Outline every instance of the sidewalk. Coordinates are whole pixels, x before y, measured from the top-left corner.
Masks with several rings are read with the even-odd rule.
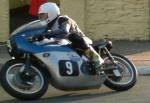
[[[150,61],[150,56],[146,55],[133,55],[129,56],[125,56],[131,60],[136,61]],[[150,54],[149,53],[149,55],[150,55]]]

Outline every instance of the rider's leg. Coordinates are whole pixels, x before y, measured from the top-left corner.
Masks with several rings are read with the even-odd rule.
[[[70,34],[70,36],[68,38],[72,43],[75,47],[80,48],[84,51],[85,51],[84,54],[89,60],[91,65],[92,63],[93,67],[94,68],[99,67],[104,61],[103,60],[99,55],[93,48],[93,47],[88,44],[83,38],[82,36],[75,34]]]
[[[89,48],[85,50],[85,56],[89,58],[89,59],[92,64],[93,68],[95,68],[95,69],[101,66],[104,62],[104,61],[100,56],[93,48],[92,46],[89,46]]]

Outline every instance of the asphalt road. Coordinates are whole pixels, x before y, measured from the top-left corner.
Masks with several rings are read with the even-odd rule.
[[[80,91],[74,92],[76,91],[69,92],[65,92],[57,90],[51,87],[49,87],[49,89],[45,95],[39,100],[31,101],[19,101],[9,95],[3,90],[1,86],[0,87],[0,103],[150,103],[150,76],[139,76],[137,84],[131,89],[127,91],[121,92],[117,92],[110,89],[104,86],[98,90],[92,90]],[[150,42],[149,41],[145,42],[130,42],[122,41],[120,42],[114,42],[115,46],[114,44],[113,52],[122,53],[120,54],[127,55],[145,55],[149,56],[150,54],[150,45],[149,47]],[[0,47],[0,64],[2,64],[10,58],[8,55],[6,51],[6,48],[2,47]],[[149,61],[136,61],[137,66],[144,66],[150,63]]]
[[[150,76],[140,76],[139,75],[137,84],[131,89],[127,91],[122,92],[118,92],[111,90],[108,88],[104,86],[97,90],[90,90],[80,91],[74,92],[76,91],[69,92],[65,92],[57,90],[51,87],[49,87],[49,89],[47,92],[41,99],[32,101],[21,101],[17,100],[14,98],[10,96],[0,87],[0,93],[1,91],[0,98],[0,103],[150,103],[150,83],[149,85],[150,80]]]

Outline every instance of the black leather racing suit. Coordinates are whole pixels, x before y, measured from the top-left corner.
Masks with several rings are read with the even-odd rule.
[[[60,38],[65,38],[70,39],[68,40],[72,42],[73,47],[78,48],[79,48],[84,51],[85,51],[84,54],[91,62],[90,65],[91,63],[97,66],[94,67],[98,67],[104,62],[103,60],[95,50],[87,43],[86,42],[83,38],[84,37],[85,37],[84,33],[80,30],[76,22],[67,16],[58,16],[58,17],[47,25],[48,28],[47,29],[52,31],[48,34],[47,35],[47,39],[49,35],[49,37]]]
[[[50,37],[59,38],[65,38],[69,39],[70,42],[71,40],[73,47],[75,47],[83,49],[81,50],[86,50],[88,48],[88,44],[84,41],[83,37],[85,36],[81,30],[79,28],[76,22],[67,16],[66,15],[64,16],[59,16],[54,20],[47,25],[49,26],[47,26],[49,30],[51,30],[50,34],[49,35]]]

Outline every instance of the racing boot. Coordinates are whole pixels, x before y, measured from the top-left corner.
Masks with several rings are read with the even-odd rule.
[[[85,55],[89,60],[89,62],[87,62],[87,66],[88,64],[89,66],[90,67],[92,72],[94,71],[96,74],[96,72],[101,66],[104,62],[104,61],[95,50],[91,47],[90,47],[85,51],[84,55],[85,53]]]

